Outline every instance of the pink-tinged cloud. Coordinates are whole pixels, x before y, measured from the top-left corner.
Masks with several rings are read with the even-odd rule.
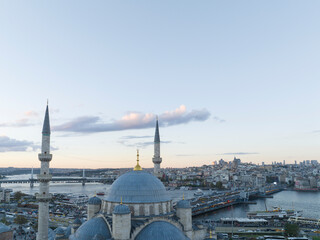
[[[122,117],[121,119],[106,123],[98,116],[85,116],[76,118],[70,121],[57,126],[52,127],[52,131],[76,132],[77,133],[89,133],[100,132],[119,131],[133,129],[153,128],[155,124],[156,115],[152,113],[129,112],[129,113]],[[188,112],[185,106],[181,105],[180,107],[172,111],[167,111],[159,115],[159,126],[171,126],[181,124],[186,124],[191,122],[199,121],[197,122],[206,121],[210,117],[210,113],[206,109],[196,110],[192,110]]]
[[[24,113],[24,115],[28,117],[37,117],[39,114],[36,112],[31,110]]]

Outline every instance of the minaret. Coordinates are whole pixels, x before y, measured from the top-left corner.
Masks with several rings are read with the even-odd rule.
[[[158,177],[161,177],[160,166],[161,161],[162,163],[162,158],[160,156],[160,138],[159,134],[158,117],[156,121],[156,126],[154,142],[154,155],[152,161],[153,159],[154,167],[154,175]]]
[[[43,127],[42,132],[42,140],[41,153],[37,155],[40,161],[41,165],[40,174],[37,175],[39,183],[40,183],[39,188],[39,193],[35,195],[39,202],[38,219],[38,227],[37,240],[48,240],[49,214],[49,202],[52,196],[49,192],[49,183],[52,177],[49,173],[49,164],[52,158],[52,154],[50,154],[50,130],[49,115],[48,106],[47,104],[45,115]]]

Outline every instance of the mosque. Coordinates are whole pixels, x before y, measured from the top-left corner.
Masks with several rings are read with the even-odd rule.
[[[190,202],[184,199],[179,201],[173,209],[172,200],[171,200],[163,184],[158,177],[161,173],[160,164],[162,160],[160,156],[160,142],[158,122],[157,119],[154,144],[154,155],[153,160],[154,166],[154,170],[153,174],[143,170],[139,163],[139,151],[137,151],[137,163],[133,170],[121,175],[112,185],[108,195],[105,199],[101,199],[95,196],[89,199],[87,210],[87,221],[82,223],[80,219],[76,219],[70,227],[65,230],[59,227],[55,231],[55,240],[111,240],[206,240],[207,228],[192,222],[192,211]],[[46,111],[46,124],[49,125],[48,111]],[[39,236],[37,240],[43,240]],[[49,130],[45,132],[48,135]]]

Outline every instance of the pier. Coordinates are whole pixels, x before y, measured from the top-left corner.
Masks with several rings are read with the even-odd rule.
[[[224,208],[239,204],[254,204],[254,202],[248,200],[253,199],[271,197],[272,194],[283,190],[283,189],[278,187],[270,189],[265,190],[265,189],[246,191],[234,191],[226,192],[221,194],[217,194],[202,196],[196,199],[193,199],[192,204],[192,215],[195,216],[218,210]]]

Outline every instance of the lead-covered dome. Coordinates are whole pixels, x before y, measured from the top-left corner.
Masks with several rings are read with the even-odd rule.
[[[153,203],[164,202],[171,201],[169,197],[164,186],[160,180],[151,174],[147,172],[143,171],[131,171],[120,176],[112,185],[109,193],[105,200],[109,202],[120,202],[122,198],[123,203]]]
[[[177,203],[176,208],[191,208],[190,202],[187,200],[183,200],[185,199],[181,200]]]
[[[71,235],[69,239],[72,240],[89,240],[93,239],[97,235],[101,235],[102,239],[110,239],[112,238],[111,233],[106,222],[105,221],[102,217],[95,217],[97,218],[93,218],[81,225],[74,235]]]
[[[121,204],[119,205],[118,205],[114,208],[113,213],[114,214],[122,215],[125,214],[129,214],[131,213],[130,209],[127,205]]]
[[[91,205],[101,205],[102,202],[101,199],[95,196],[93,197],[92,197],[88,200],[88,204]]]
[[[172,224],[168,222],[162,221],[155,221],[146,226],[135,238],[135,240],[143,240],[147,239],[158,240],[188,240],[190,239],[186,237],[182,231]]]

